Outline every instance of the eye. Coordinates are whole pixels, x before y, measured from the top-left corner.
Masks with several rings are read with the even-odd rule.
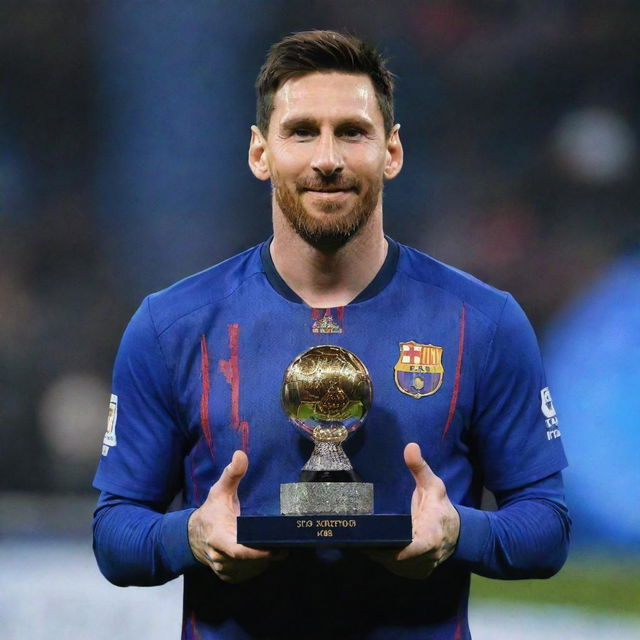
[[[356,140],[363,136],[365,132],[361,128],[355,127],[347,127],[341,131],[341,136],[347,139]]]
[[[314,131],[307,127],[298,127],[292,130],[292,134],[295,138],[302,139],[306,139],[310,138],[314,136]]]

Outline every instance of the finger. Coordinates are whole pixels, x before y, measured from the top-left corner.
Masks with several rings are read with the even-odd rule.
[[[286,550],[264,549],[246,546],[241,544],[235,544],[232,551],[232,556],[234,560],[251,560],[268,559],[275,560],[280,558],[284,559],[288,553]]]
[[[211,547],[208,556],[211,560],[215,560],[223,562],[232,562],[248,560],[271,559],[284,559],[289,553],[287,549],[265,549],[247,546],[236,542],[235,539],[225,548],[217,547]]]
[[[405,463],[414,478],[417,487],[425,489],[430,485],[435,475],[422,456],[420,447],[417,443],[413,442],[406,445],[404,452],[404,457]]]
[[[398,552],[396,556],[396,560],[399,561],[408,560],[414,558],[418,555],[424,553],[424,551],[414,539],[410,544],[403,548]]]
[[[218,562],[224,564],[240,562],[247,560],[252,560],[273,559],[277,552],[272,550],[258,549],[242,545],[242,544],[233,543],[225,550],[218,548],[211,548],[211,550],[205,553],[206,558],[211,562]]]
[[[253,567],[264,567],[273,562],[284,558],[277,556],[273,551],[267,550],[256,549],[237,544],[235,544],[227,552],[219,550],[215,550],[207,555],[207,559],[211,568],[219,575],[230,575],[238,574],[245,571],[254,571]]]
[[[233,455],[231,461],[225,468],[215,485],[218,490],[224,493],[232,494],[236,493],[240,482],[246,473],[248,468],[248,459],[244,451],[236,450]]]
[[[223,563],[216,561],[215,561],[211,563],[211,567],[215,572],[220,574],[225,572],[224,571],[224,567]]]
[[[273,558],[274,552],[270,550],[260,549],[245,546],[240,544],[236,544],[233,550],[233,557],[235,561],[250,560],[256,560]]]

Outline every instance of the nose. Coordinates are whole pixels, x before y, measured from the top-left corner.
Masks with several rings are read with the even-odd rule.
[[[344,164],[340,148],[332,132],[322,132],[318,137],[311,164],[314,171],[321,174],[326,177],[341,172],[343,168]]]

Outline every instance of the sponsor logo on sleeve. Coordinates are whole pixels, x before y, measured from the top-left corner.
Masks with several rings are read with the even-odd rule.
[[[540,390],[541,402],[541,409],[542,413],[545,418],[546,431],[547,439],[550,440],[561,437],[561,433],[558,427],[558,420],[550,392],[549,387],[546,387]]]
[[[105,456],[108,454],[110,448],[117,445],[116,430],[118,403],[118,398],[116,394],[111,394],[107,425],[107,429],[104,436],[102,450],[102,455]]]

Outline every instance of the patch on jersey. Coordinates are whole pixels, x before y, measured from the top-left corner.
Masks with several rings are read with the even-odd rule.
[[[436,393],[442,384],[444,371],[442,363],[443,348],[430,344],[421,344],[413,341],[399,343],[400,353],[394,368],[394,377],[396,384],[400,391],[415,398],[419,398]]]
[[[550,440],[561,437],[561,433],[558,427],[559,423],[548,386],[540,390],[541,402],[541,410],[545,418],[545,422],[547,433],[547,439]]]
[[[103,440],[102,455],[105,456],[108,454],[110,447],[117,446],[116,429],[118,402],[118,398],[116,394],[111,394],[108,416],[107,427]]]
[[[312,332],[318,334],[326,334],[343,333],[343,329],[342,325],[344,313],[344,307],[339,307],[337,310],[336,318],[333,318],[332,309],[328,308],[324,310],[324,315],[320,315],[322,311],[321,309],[312,309],[312,317],[314,321],[312,325]]]

